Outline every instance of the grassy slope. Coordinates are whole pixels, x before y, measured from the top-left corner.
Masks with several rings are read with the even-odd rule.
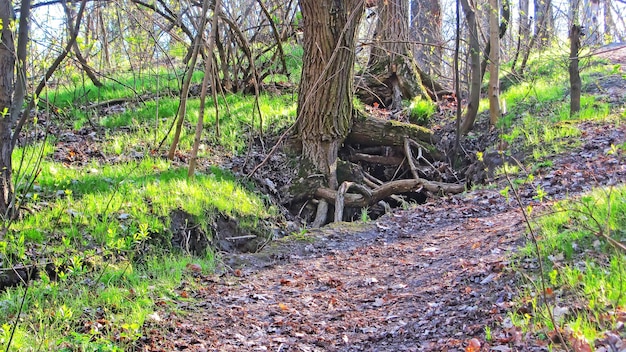
[[[618,327],[626,314],[626,259],[624,252],[609,243],[602,234],[624,243],[626,239],[626,185],[620,185],[597,189],[589,194],[557,203],[552,209],[551,215],[539,217],[533,224],[536,229],[545,270],[544,276],[548,286],[549,308],[540,302],[543,296],[538,284],[540,273],[522,269],[524,263],[538,260],[531,242],[518,255],[520,270],[529,281],[522,283],[522,293],[519,299],[520,305],[533,307],[529,313],[521,309],[511,314],[511,321],[525,332],[530,331],[547,340],[552,333],[553,324],[546,310],[551,309],[563,335],[571,344],[590,345]],[[504,133],[501,137],[511,145],[521,146],[528,154],[528,170],[551,165],[551,159],[580,145],[578,122],[592,121],[609,127],[622,124],[626,121],[626,112],[612,111],[609,104],[591,95],[582,95],[582,112],[576,116],[569,117],[569,100],[566,93],[568,83],[562,55],[547,53],[530,65],[529,82],[514,85],[503,94],[510,108],[509,112],[499,123]],[[582,73],[583,82],[591,83],[598,77],[621,73],[620,68],[595,59]],[[607,152],[626,154],[626,143],[615,145]],[[532,181],[532,176],[526,177],[520,174],[517,184]],[[543,199],[542,189],[537,185],[536,191],[539,201]],[[507,172],[520,170],[509,165]]]
[[[144,320],[151,319],[155,304],[175,306],[173,298],[180,300],[180,284],[189,283],[184,277],[197,272],[186,269],[188,264],[198,265],[206,273],[213,271],[215,258],[210,250],[204,257],[192,257],[171,248],[170,212],[180,209],[193,216],[206,233],[211,233],[211,221],[220,213],[236,218],[240,226],[255,228],[259,222],[276,217],[278,212],[267,203],[263,196],[219,166],[201,167],[193,180],[187,179],[187,168],[153,155],[154,149],[173,120],[178,102],[174,96],[163,96],[145,103],[129,103],[119,113],[104,115],[100,112],[80,109],[80,97],[87,93],[91,99],[103,101],[115,98],[132,98],[134,93],[125,87],[132,86],[144,96],[153,95],[157,87],[155,76],[138,81],[132,77],[125,77],[124,84],[113,83],[100,90],[90,86],[57,91],[48,95],[48,100],[64,113],[54,124],[65,124],[95,132],[93,138],[79,137],[75,144],[71,130],[17,150],[14,156],[16,188],[25,210],[23,218],[11,224],[8,232],[0,241],[0,261],[3,267],[37,263],[51,263],[61,269],[55,281],[42,270],[40,280],[32,281],[26,293],[23,286],[0,293],[0,349],[6,349],[17,314],[22,311],[11,346],[11,350],[123,350],[128,349],[140,335]],[[254,97],[228,95],[220,103],[220,137],[215,134],[215,112],[212,101],[207,103],[207,115],[200,156],[204,159],[213,159],[212,150],[218,149],[227,154],[242,153],[248,142],[247,132],[260,129],[259,115],[253,116]],[[295,115],[295,97],[291,95],[262,95],[259,100],[265,132],[282,128],[292,123]],[[190,149],[199,101],[193,97],[189,103],[187,118],[179,149],[184,156]],[[174,84],[170,75],[159,76],[160,87]],[[88,156],[85,164],[79,156],[89,151],[97,150],[96,157]],[[102,128],[92,130],[90,123],[98,123]],[[22,297],[26,298],[21,308]]]

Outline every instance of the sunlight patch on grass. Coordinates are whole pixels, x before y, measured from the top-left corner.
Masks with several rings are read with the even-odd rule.
[[[608,241],[604,238],[603,234],[622,244],[626,239],[626,185],[617,187],[597,189],[579,198],[563,201],[554,205],[554,211],[537,220],[540,251],[545,262],[546,280],[554,297],[553,306],[568,307],[566,313],[559,319],[560,327],[571,330],[575,336],[583,336],[593,345],[594,340],[603,336],[604,331],[614,329],[618,321],[613,313],[626,307],[626,257]],[[536,313],[528,320],[517,323],[548,329],[553,327],[546,314],[539,313],[546,306],[538,308],[535,303]],[[521,253],[522,258],[535,258],[534,250],[529,243]]]

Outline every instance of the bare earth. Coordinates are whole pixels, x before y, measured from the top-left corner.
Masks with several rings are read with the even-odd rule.
[[[140,342],[136,349],[147,351],[462,351],[547,351],[547,342],[532,335],[525,335],[510,323],[508,312],[524,312],[525,307],[512,304],[520,285],[529,285],[510,265],[511,254],[525,242],[525,223],[518,207],[498,193],[502,187],[491,190],[476,190],[461,196],[438,199],[405,211],[399,211],[363,225],[345,224],[336,225],[285,241],[279,241],[258,254],[225,257],[223,274],[207,276],[188,272],[187,283],[178,288],[179,299],[162,299],[163,310],[148,325],[148,333]],[[625,124],[604,126],[593,123],[583,123],[582,146],[553,160],[553,166],[543,170],[535,180],[554,200],[580,193],[594,186],[619,183],[626,180],[626,161],[623,155],[607,154],[610,146],[626,142]],[[545,208],[533,200],[534,190],[525,185],[521,190],[525,205],[533,205],[537,213]],[[622,83],[621,90],[609,92],[611,99],[621,100],[622,112],[626,95]],[[621,52],[621,61],[626,57],[626,47],[610,54]],[[517,267],[537,265],[532,262],[516,263]]]

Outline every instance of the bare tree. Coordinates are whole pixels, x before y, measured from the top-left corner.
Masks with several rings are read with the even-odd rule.
[[[520,0],[518,8],[518,33],[516,50],[514,56],[512,64],[512,71],[515,72],[516,65],[519,57],[520,53],[526,51],[528,42],[530,38],[529,6],[531,2],[528,0]]]
[[[472,129],[477,115],[480,101],[480,90],[482,81],[482,77],[480,63],[480,47],[478,35],[478,30],[475,9],[470,5],[468,0],[460,0],[466,19],[469,35],[469,49],[470,61],[469,66],[471,74],[470,85],[470,94],[466,114],[460,127],[460,131],[463,135]]]
[[[490,121],[491,125],[496,125],[501,113],[500,107],[499,90],[499,69],[500,61],[499,57],[500,53],[500,47],[499,24],[500,24],[499,13],[500,8],[498,0],[489,0],[489,30],[490,46],[489,55],[490,75],[488,93],[489,97],[490,117]]]

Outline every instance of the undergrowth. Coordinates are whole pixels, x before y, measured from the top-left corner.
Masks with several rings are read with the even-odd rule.
[[[268,203],[265,197],[216,162],[198,168],[193,178],[188,178],[186,167],[163,158],[157,146],[172,123],[177,109],[178,100],[174,95],[160,94],[158,101],[153,98],[157,90],[176,89],[176,75],[161,73],[138,81],[137,77],[123,76],[99,90],[90,85],[66,87],[47,94],[44,111],[58,113],[45,123],[60,125],[63,132],[19,147],[13,154],[15,189],[23,215],[11,224],[0,238],[0,267],[5,268],[38,268],[37,279],[0,292],[0,350],[5,350],[10,343],[10,351],[71,350],[120,351],[133,349],[147,321],[160,321],[157,310],[177,311],[177,303],[188,299],[185,288],[192,290],[198,270],[188,270],[190,264],[208,274],[214,270],[217,258],[210,248],[202,255],[189,253],[172,244],[171,214],[177,210],[188,214],[196,223],[187,226],[198,227],[209,236],[214,233],[214,220],[221,215],[232,217],[243,230],[256,231],[267,222],[275,222],[279,212]],[[207,100],[204,136],[198,156],[205,160],[219,159],[224,155],[242,153],[250,142],[249,135],[272,134],[294,122],[297,97],[291,94],[261,94],[258,102],[261,115],[253,114],[255,98],[238,94],[219,97],[220,135],[217,134],[215,111],[212,100]],[[197,98],[191,98],[177,155],[184,159],[191,147],[199,103]],[[84,109],[84,104],[127,97],[132,100],[110,111]],[[129,85],[144,97],[152,96],[144,101],[137,100]],[[26,131],[35,135],[42,128],[36,127]],[[169,147],[169,138],[163,145]]]
[[[513,265],[525,278],[517,302],[518,308],[510,313],[510,321],[520,328],[523,334],[531,333],[546,340],[546,344],[563,343],[577,350],[591,350],[595,342],[618,330],[626,318],[626,234],[626,185],[601,187],[583,195],[558,202],[542,215],[533,214],[533,207],[524,208],[525,213],[535,218],[527,224],[534,229],[529,236],[528,244],[519,253]],[[552,63],[538,61],[541,65],[534,67],[529,64],[531,81],[510,87],[503,95],[510,109],[499,123],[503,141],[524,151],[533,173],[543,166],[552,166],[551,159],[580,145],[581,130],[578,125],[589,121],[620,125],[625,117],[611,111],[609,103],[595,96],[582,94],[580,113],[570,117],[566,77],[559,78],[555,74],[563,71],[562,63],[554,59]],[[583,83],[597,76],[615,74],[615,67],[600,61],[587,62],[587,70],[582,72]],[[533,183],[531,176],[510,181],[510,187],[517,187],[523,183]],[[507,175],[526,172],[504,164],[503,173]],[[623,144],[616,144],[607,153],[624,153]],[[541,186],[535,186],[536,198],[540,202],[545,195]]]
[[[604,337],[605,332],[616,331],[626,316],[626,259],[623,244],[626,240],[626,185],[616,187],[600,188],[578,198],[557,203],[550,214],[539,217],[535,225],[538,230],[540,256],[538,257],[530,244],[520,252],[520,262],[531,262],[540,258],[544,260],[544,278],[548,284],[545,293],[550,302],[549,308],[540,304],[543,296],[538,293],[538,287],[529,284],[520,298],[520,303],[533,307],[528,313],[513,313],[512,321],[532,331],[543,331],[548,335],[555,328],[546,309],[551,309],[560,330],[567,338],[569,343],[580,339],[593,347],[594,341]],[[540,273],[529,273],[534,277]],[[621,247],[615,243],[622,243]]]

